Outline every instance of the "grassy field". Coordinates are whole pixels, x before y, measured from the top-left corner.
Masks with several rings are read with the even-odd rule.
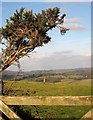
[[[91,95],[91,81],[90,79],[87,79],[83,80],[66,80],[61,82],[51,83],[35,82],[31,82],[26,80],[24,81],[5,81],[4,84],[5,84],[4,86],[5,94],[12,95],[31,95],[32,97],[32,95],[36,96],[34,95],[50,96],[68,96],[66,95],[71,96],[71,95],[74,96]]]
[[[48,96],[74,96],[91,95],[91,80],[89,79],[79,80],[67,79],[61,82],[50,83],[36,82],[31,82],[27,80],[23,81],[4,81],[4,86],[5,94],[13,96],[12,95],[18,96],[21,95],[28,95],[33,96],[37,95]],[[62,120],[68,120],[66,119],[73,120],[78,120],[87,112],[91,109],[91,106],[12,106],[11,108],[24,120],[31,120],[37,118],[40,120],[43,118],[43,120],[49,120],[53,119]]]

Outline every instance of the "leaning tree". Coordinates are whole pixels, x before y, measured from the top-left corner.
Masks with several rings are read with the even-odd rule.
[[[64,17],[67,15],[65,14],[60,15],[60,9],[57,7],[53,8],[49,8],[45,10],[42,10],[41,13],[36,14],[36,13],[33,14],[32,10],[27,10],[27,11],[23,8],[22,7],[19,11],[15,10],[17,11],[8,19],[6,19],[6,23],[4,27],[0,28],[0,44],[2,44],[2,51],[0,55],[1,58],[0,63],[0,69],[1,73],[3,71],[15,62],[19,60],[21,58],[26,55],[30,52],[31,52],[37,47],[43,46],[43,45],[48,43],[51,39],[51,37],[49,37],[47,32],[50,30],[51,30],[56,27],[59,27],[60,29],[61,34],[67,33],[65,32],[69,29],[64,28],[66,27],[61,27],[58,25],[62,25],[64,22]]]

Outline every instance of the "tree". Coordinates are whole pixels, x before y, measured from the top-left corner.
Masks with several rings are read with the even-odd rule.
[[[66,14],[59,16],[60,10],[60,9],[56,7],[54,8],[49,8],[45,10],[42,10],[42,12],[37,14],[33,14],[32,10],[27,10],[26,12],[24,8],[19,9],[21,10],[19,11],[16,10],[16,11],[13,16],[9,17],[11,18],[6,20],[6,25],[0,29],[0,43],[5,46],[2,48],[2,52],[1,67],[0,67],[2,72],[4,70],[7,68],[16,61],[23,57],[24,56],[28,54],[26,53],[32,52],[36,47],[43,46],[43,44],[47,44],[51,39],[52,38],[47,35],[47,33],[50,29],[51,30],[56,27],[60,24],[63,24],[64,20],[64,16],[65,18]],[[61,34],[62,32],[62,27],[61,29]],[[66,30],[65,28],[64,30]]]
[[[42,12],[34,15],[32,10],[27,10],[27,11],[23,8],[22,7],[19,11],[15,10],[17,11],[8,19],[6,19],[6,23],[4,27],[0,28],[0,44],[1,44],[5,47],[2,47],[2,53],[0,63],[1,63],[0,70],[2,71],[9,67],[11,65],[16,61],[17,61],[21,58],[26,55],[30,52],[31,52],[37,47],[43,46],[43,45],[48,43],[51,39],[51,37],[49,37],[47,32],[50,30],[51,30],[59,25],[62,25],[64,21],[64,16],[65,18],[66,14],[60,15],[60,9],[56,7],[54,8],[49,8],[45,10],[42,10]],[[62,34],[62,30],[61,28],[61,32]],[[64,32],[63,30],[64,34],[66,31]]]

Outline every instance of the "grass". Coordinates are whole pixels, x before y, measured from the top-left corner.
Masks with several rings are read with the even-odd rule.
[[[35,82],[31,82],[27,80],[23,81],[5,81],[4,84],[5,90],[9,90],[7,92],[7,94],[12,96],[13,95],[26,95],[35,96],[39,95],[46,96],[84,96],[91,95],[91,80],[89,79],[80,80],[76,81],[76,80],[67,79],[61,82],[51,83]],[[11,108],[24,120],[31,120],[37,118],[39,118],[39,120],[42,118],[43,118],[43,120],[62,120],[68,120],[66,119],[73,120],[78,120],[87,112],[91,109],[91,106],[12,106]]]
[[[32,118],[43,118],[43,120],[45,119],[46,120],[56,120],[54,119],[58,120],[60,119],[61,120],[68,120],[66,119],[73,120],[78,120],[91,109],[91,106],[86,106],[88,107],[84,106],[16,106],[17,109],[15,111],[17,110],[17,114],[22,117],[23,120],[28,120],[32,120]],[[27,118],[28,115],[28,119]]]
[[[78,96],[87,95],[91,95],[91,80],[89,79],[84,79],[86,80],[75,81],[71,80],[67,80],[62,82],[52,83],[34,82],[26,81],[15,81],[17,82],[9,81],[5,81],[5,90],[9,90],[8,93],[8,95],[37,95],[41,96],[39,95],[46,96]]]

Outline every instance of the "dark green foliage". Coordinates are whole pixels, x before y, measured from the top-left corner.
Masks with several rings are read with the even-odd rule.
[[[59,17],[60,9],[56,7],[54,8],[49,8],[45,10],[42,10],[42,12],[37,14],[33,14],[32,10],[27,10],[26,12],[24,8],[21,8],[18,12],[16,9],[16,11],[10,18],[6,20],[6,24],[0,31],[2,31],[2,35],[0,37],[0,42],[5,45],[5,49],[2,52],[2,71],[8,67],[16,61],[20,59],[21,57],[25,56],[28,52],[32,52],[35,48],[44,45],[42,44],[47,44],[51,39],[51,38],[47,33],[48,31],[53,29],[54,28],[58,26],[56,25],[62,24],[64,22],[64,18],[66,15],[64,14],[60,16]],[[4,44],[2,38],[5,38],[6,40],[6,42]]]
[[[16,112],[17,112],[18,115],[24,120],[78,120],[92,108],[91,106],[15,106],[11,108]]]

